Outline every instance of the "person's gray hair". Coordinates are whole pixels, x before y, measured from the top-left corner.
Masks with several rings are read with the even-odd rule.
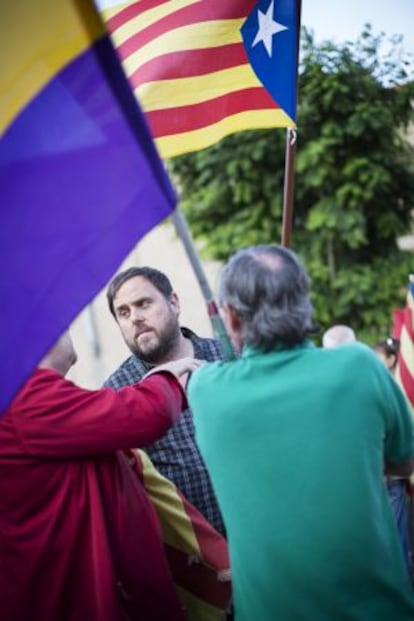
[[[241,334],[244,344],[269,351],[278,343],[293,346],[303,341],[311,330],[312,305],[309,296],[309,279],[304,267],[295,253],[288,249],[277,245],[260,245],[241,250],[232,256],[221,272],[219,291],[220,304],[227,303],[237,311],[241,324]]]

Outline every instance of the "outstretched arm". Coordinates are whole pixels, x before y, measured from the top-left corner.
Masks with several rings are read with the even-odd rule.
[[[38,369],[29,380],[12,404],[7,417],[15,429],[28,453],[49,456],[82,456],[112,452],[116,450],[149,445],[162,436],[179,417],[182,410],[186,405],[186,397],[176,378],[169,372],[158,372],[132,386],[125,387],[118,391],[109,388],[93,391],[82,389],[50,369]]]

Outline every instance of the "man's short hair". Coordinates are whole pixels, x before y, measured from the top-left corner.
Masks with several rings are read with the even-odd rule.
[[[292,346],[301,343],[311,330],[312,306],[309,297],[309,278],[298,257],[289,249],[276,245],[261,245],[242,250],[233,255],[222,270],[220,288],[220,303],[226,302],[238,312],[241,324],[241,334],[244,344],[269,351],[278,343]]]
[[[162,272],[154,268],[145,266],[143,267],[132,267],[117,274],[110,283],[107,290],[107,300],[111,314],[116,318],[114,307],[114,298],[120,287],[126,282],[132,278],[138,276],[143,278],[150,282],[154,287],[162,293],[166,299],[169,299],[173,291],[171,283],[167,276]]]

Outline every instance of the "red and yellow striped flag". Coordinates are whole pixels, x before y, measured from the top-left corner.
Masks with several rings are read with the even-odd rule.
[[[414,275],[411,275],[408,289],[406,305],[404,309],[394,311],[394,325],[393,336],[400,340],[400,346],[396,371],[395,378],[401,387],[407,398],[414,417]]]
[[[296,109],[297,39],[296,0],[209,0],[143,0],[124,2],[117,0],[96,0],[132,87],[145,112],[161,155],[166,158],[209,146],[229,134],[245,129],[295,126]]]
[[[226,541],[184,497],[174,484],[164,477],[157,471],[148,457],[142,450],[127,451],[133,467],[143,483],[159,517],[166,554],[179,596],[188,613],[189,621],[221,621],[231,599],[231,588],[228,549]]]

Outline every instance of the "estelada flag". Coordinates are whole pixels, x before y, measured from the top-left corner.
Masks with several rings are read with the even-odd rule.
[[[122,2],[118,0],[96,0],[121,59],[130,83],[146,114],[161,155],[166,158],[207,147],[229,134],[246,129],[277,127],[294,127],[296,122],[298,47],[300,1],[296,0],[144,0]]]
[[[227,543],[223,536],[214,529],[192,504],[188,502],[176,486],[157,471],[144,451],[134,450],[126,453],[134,470],[142,482],[154,506],[159,518],[165,550],[178,594],[189,615],[189,621],[222,621],[224,612],[229,606],[231,598],[230,566]]]

